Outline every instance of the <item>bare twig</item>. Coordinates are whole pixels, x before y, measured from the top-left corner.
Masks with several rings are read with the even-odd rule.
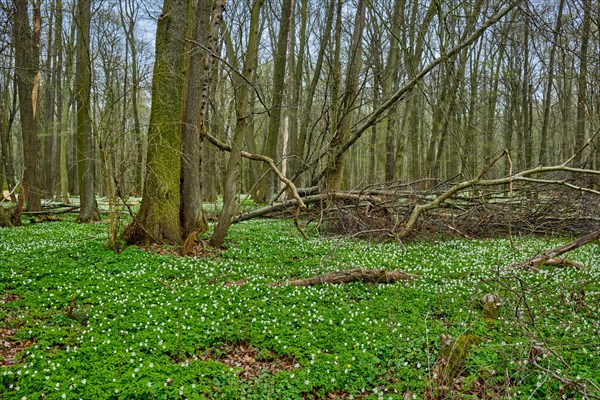
[[[590,381],[586,379],[575,380],[565,377],[561,376],[554,371],[551,370],[542,366],[535,360],[533,360],[532,363],[535,367],[551,376],[555,379],[561,382],[562,384],[567,385],[576,391],[584,396],[584,398],[600,399],[600,388]],[[590,393],[590,389],[588,385],[593,387],[598,394]]]
[[[245,158],[253,160],[261,161],[267,163],[269,166],[283,183],[288,187],[297,203],[300,208],[305,209],[306,207],[295,186],[294,183],[283,175],[276,166],[272,158],[262,155],[254,154],[243,151],[241,151],[241,155]]]
[[[176,292],[176,289],[174,287],[163,281],[158,278],[156,278],[157,283],[168,288],[173,292]]]

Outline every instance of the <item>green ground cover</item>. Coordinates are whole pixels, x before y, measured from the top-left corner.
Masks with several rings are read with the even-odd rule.
[[[594,243],[570,253],[569,258],[583,264],[586,269],[550,268],[535,275],[521,270],[501,275],[495,270],[560,244],[562,240],[525,237],[516,239],[514,249],[508,240],[446,240],[405,244],[368,242],[321,238],[309,230],[312,240],[305,241],[288,220],[257,220],[233,225],[224,253],[201,259],[148,252],[132,247],[117,255],[106,247],[106,225],[81,225],[71,222],[30,224],[18,228],[0,229],[0,278],[2,339],[0,346],[23,346],[13,361],[5,356],[0,369],[0,397],[7,399],[153,399],[208,398],[239,399],[366,398],[402,399],[409,392],[419,399],[431,394],[430,374],[440,347],[440,335],[476,335],[479,343],[470,350],[459,381],[451,390],[455,398],[557,398],[563,395],[579,398],[582,387],[592,391],[600,382],[600,244]],[[401,270],[420,275],[420,279],[387,285],[355,283],[307,287],[273,286],[269,283],[358,267]],[[490,324],[482,320],[479,299],[487,293],[497,293],[502,300],[499,321]],[[241,348],[254,351],[243,355],[235,362],[222,362]],[[263,372],[244,374],[253,368],[252,364],[265,366]]]

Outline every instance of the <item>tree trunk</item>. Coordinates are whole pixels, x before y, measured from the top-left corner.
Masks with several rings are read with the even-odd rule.
[[[333,136],[329,144],[329,153],[327,159],[327,169],[324,178],[324,183],[329,190],[336,190],[340,188],[341,184],[342,170],[345,152],[341,150],[350,133],[354,106],[358,91],[359,76],[362,64],[361,60],[366,3],[364,0],[359,0],[356,11],[353,36],[351,45],[348,54],[349,63],[347,68],[344,94],[338,110],[335,110],[336,119],[333,122],[335,127]]]
[[[11,136],[10,134],[15,117],[17,107],[16,104],[17,99],[16,92],[16,87],[13,87],[14,91],[12,96],[9,93],[9,78],[7,75],[5,81],[1,82],[0,93],[0,138],[1,160],[8,190],[11,190],[10,200],[15,203],[17,202],[16,193],[12,190],[15,189],[17,180],[15,175]],[[12,97],[12,103],[9,101]]]
[[[382,92],[384,99],[397,89],[399,78],[398,68],[399,68],[400,45],[399,40],[404,22],[404,14],[405,0],[395,0],[392,21],[393,33],[390,38],[390,46],[386,68],[386,73],[383,81]],[[394,179],[396,171],[396,142],[401,139],[398,136],[398,132],[396,107],[394,107],[384,121],[383,130],[386,136],[385,141],[385,152],[386,156],[385,163],[385,181],[390,182]]]
[[[43,147],[42,160],[42,178],[43,196],[46,198],[51,198],[53,194],[53,177],[55,168],[54,161],[54,152],[53,145],[55,134],[55,106],[56,84],[56,71],[57,67],[55,59],[55,43],[53,39],[55,35],[54,30],[55,26],[53,26],[56,12],[56,0],[51,0],[50,5],[48,26],[46,34],[47,36],[46,48],[47,52],[44,68],[43,102],[44,106],[41,116],[41,135]]]
[[[182,233],[185,238],[194,231],[206,231],[208,226],[202,207],[201,168],[201,131],[208,128],[207,111],[211,78],[212,55],[214,51],[217,38],[217,31],[225,1],[219,0],[214,2],[211,18],[211,0],[201,0],[197,6],[193,37],[195,42],[192,48],[191,60],[186,83],[187,87],[182,129],[181,146],[182,153],[181,160],[181,200],[180,213]]]
[[[74,94],[71,88],[72,73],[73,69],[75,28],[75,23],[71,22],[70,31],[66,51],[66,61],[64,81],[62,88],[59,92],[59,105],[61,109],[57,118],[60,122],[60,149],[59,153],[60,161],[60,190],[62,201],[67,204],[69,201],[69,166],[68,161],[69,159],[68,148],[70,133],[70,126],[69,107]],[[58,64],[62,66],[62,59]]]
[[[531,72],[529,55],[530,39],[530,23],[528,18],[525,18],[524,24],[523,59],[523,72],[521,84],[521,110],[522,120],[521,124],[522,128],[521,134],[522,154],[523,163],[521,168],[530,168],[532,165],[532,156],[533,152],[532,145],[532,131],[530,116],[531,116],[530,104],[531,98],[530,94],[531,90]]]
[[[299,132],[300,118],[300,101],[302,94],[303,79],[302,74],[304,70],[305,55],[307,42],[307,37],[306,33],[307,27],[308,0],[301,0],[300,11],[300,28],[298,58],[296,64],[294,73],[292,74],[290,69],[292,91],[291,96],[291,103],[288,108],[290,123],[290,142],[288,154],[290,158],[289,166],[289,175],[293,177],[300,169],[302,165],[302,154],[299,152],[300,148],[299,140],[300,140]],[[293,53],[294,49],[291,45],[290,53]],[[296,36],[291,34],[290,38]]]
[[[138,59],[137,42],[135,36],[136,12],[135,8],[136,6],[132,0],[119,1],[121,19],[131,56],[130,58],[131,66],[131,104],[134,123],[134,138],[136,146],[136,159],[133,188],[132,186],[132,193],[138,196],[142,194],[143,186],[143,170],[144,172],[143,158],[144,154],[143,137],[139,113],[139,105],[140,75],[138,69]]]
[[[550,117],[550,112],[552,100],[552,91],[555,69],[555,63],[557,46],[559,45],[559,35],[562,28],[562,19],[565,2],[565,0],[560,0],[557,13],[557,17],[552,39],[547,70],[547,78],[545,83],[545,87],[543,105],[543,113],[540,137],[539,165],[547,165],[548,161],[548,150],[550,146],[548,144],[548,133]]]
[[[187,24],[190,5],[189,0],[165,0],[158,22],[156,38],[156,60],[154,66],[152,92],[152,104],[148,134],[148,146],[144,190],[140,210],[123,235],[126,242],[139,244],[160,243],[180,244],[182,242],[179,213],[180,209],[180,170],[181,124],[183,113],[183,88],[186,64],[185,55],[185,37],[188,30]]]
[[[579,72],[577,82],[577,117],[575,141],[575,151],[579,151],[575,159],[575,163],[579,166],[582,166],[584,159],[584,154],[581,150],[585,142],[586,108],[586,92],[588,69],[588,52],[591,18],[591,10],[592,0],[583,0],[582,4],[584,13],[581,31],[582,31],[581,44],[579,56]]]
[[[80,206],[79,221],[85,223],[100,220],[95,197],[95,148],[91,122],[91,79],[90,40],[91,1],[87,0],[79,0],[77,6],[77,56],[75,76],[75,97],[77,109],[76,113],[77,125],[77,157],[80,194]]]
[[[270,113],[267,137],[265,150],[265,154],[272,159],[277,160],[277,156],[280,131],[282,106],[283,102],[285,85],[284,86],[287,57],[288,34],[289,34],[292,0],[283,0],[281,6],[281,16],[279,24],[279,29],[276,52],[274,59],[272,87],[273,94],[270,106]],[[256,200],[260,202],[268,202],[272,197],[274,190],[273,175],[266,167],[262,171],[264,176],[260,182]]]
[[[24,157],[25,169],[23,175],[22,185],[26,190],[26,211],[37,211],[41,209],[40,158],[40,142],[38,130],[38,112],[39,68],[41,19],[40,10],[40,0],[32,1],[33,11],[33,26],[30,26],[26,0],[13,0],[14,19],[13,24],[13,38],[15,45],[15,67],[17,78],[21,127],[24,150]]]
[[[223,196],[223,208],[211,239],[211,245],[215,247],[221,247],[231,224],[235,211],[236,197],[238,193],[238,179],[242,148],[246,140],[252,119],[250,99],[250,88],[247,82],[252,82],[254,77],[253,68],[258,57],[260,33],[260,12],[265,0],[255,0],[252,6],[248,41],[242,74],[246,81],[234,75],[234,86],[236,90],[236,123],[230,152],[224,177]],[[226,40],[229,55],[233,63],[234,55],[231,40]]]

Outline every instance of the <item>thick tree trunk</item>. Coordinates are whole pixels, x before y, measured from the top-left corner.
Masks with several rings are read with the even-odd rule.
[[[187,95],[184,112],[182,132],[181,199],[181,223],[183,235],[186,237],[193,232],[207,230],[208,226],[202,207],[201,160],[202,151],[201,147],[202,131],[208,128],[208,104],[211,86],[212,68],[214,61],[213,55],[217,46],[219,25],[222,19],[222,13],[226,0],[215,0],[212,6],[209,0],[199,2],[195,17],[194,36],[194,45],[191,57],[187,80]]]
[[[39,0],[33,1],[33,28],[29,22],[29,14],[27,8],[27,1],[21,0],[13,0],[14,19],[13,24],[13,38],[15,45],[15,66],[17,81],[21,127],[24,150],[24,157],[25,169],[23,175],[22,185],[26,190],[26,210],[32,211],[41,210],[40,157],[40,142],[38,130],[38,114],[37,109],[38,101],[41,17]]]
[[[0,205],[0,227],[15,227],[21,225],[21,213],[19,207],[5,208]]]
[[[9,103],[10,96],[8,92],[8,77],[2,84],[0,88],[0,153],[2,168],[7,186],[8,190],[10,190],[10,200],[15,203],[17,202],[16,195],[13,190],[16,186],[16,180],[13,161],[12,146],[10,135],[16,112],[16,96],[13,95],[13,101],[11,109],[7,110]]]
[[[180,170],[181,124],[183,113],[183,79],[186,67],[185,38],[188,29],[186,25],[190,4],[189,0],[165,0],[161,16],[159,17],[156,38],[156,59],[153,72],[152,103],[148,136],[148,147],[144,191],[139,212],[122,237],[129,243],[145,244],[152,243],[165,243],[178,244],[182,242],[179,213],[180,209]]]

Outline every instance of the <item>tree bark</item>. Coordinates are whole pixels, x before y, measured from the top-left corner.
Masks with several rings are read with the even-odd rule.
[[[25,169],[23,175],[22,187],[26,188],[26,211],[36,211],[41,209],[41,194],[42,196],[40,173],[40,142],[38,130],[39,120],[38,109],[40,42],[41,23],[40,6],[40,0],[32,1],[33,17],[33,26],[29,24],[28,2],[24,0],[13,0],[14,19],[12,32],[15,45],[15,66],[17,81],[22,138],[23,140]]]
[[[56,74],[57,64],[55,58],[56,51],[54,37],[57,35],[54,33],[55,25],[54,20],[56,17],[56,0],[51,0],[49,7],[49,17],[48,22],[46,47],[47,53],[44,68],[43,103],[44,104],[41,121],[41,135],[43,148],[42,159],[42,178],[43,196],[50,199],[53,195],[54,184],[54,174],[56,167],[54,163],[55,157],[54,158],[55,149],[53,149],[55,133],[55,98],[57,89],[56,86]]]
[[[577,116],[575,142],[575,149],[578,153],[575,162],[578,166],[583,167],[584,154],[581,150],[585,142],[586,118],[586,93],[588,70],[588,50],[590,33],[591,19],[591,10],[592,0],[583,0],[582,4],[584,13],[581,31],[582,31],[581,44],[579,56],[579,72],[577,82]]]
[[[0,112],[0,137],[1,161],[8,190],[10,190],[10,200],[15,203],[18,201],[14,192],[17,184],[15,173],[11,138],[10,134],[15,117],[17,108],[16,104],[17,98],[15,85],[13,95],[11,96],[9,92],[9,77],[6,75],[6,79],[0,83]],[[10,102],[12,96],[12,103]]]
[[[385,99],[397,89],[399,79],[399,75],[398,71],[400,58],[400,45],[399,40],[404,22],[404,14],[405,0],[395,0],[392,21],[393,32],[390,38],[390,47],[387,60],[385,77],[382,83],[382,94]],[[396,171],[396,142],[399,141],[397,127],[397,114],[394,106],[385,119],[383,129],[385,136],[385,152],[386,156],[385,163],[385,181],[390,182],[394,179]]]
[[[287,60],[287,48],[290,23],[292,0],[283,0],[281,4],[281,15],[279,23],[279,30],[276,51],[274,58],[273,75],[272,86],[273,94],[270,106],[270,113],[267,138],[266,141],[265,154],[275,160],[277,159],[281,120],[281,115],[285,85],[284,85]],[[263,169],[263,175],[267,175],[260,180],[256,201],[261,202],[268,202],[272,197],[274,190],[274,186],[271,173],[268,169]]]
[[[344,151],[339,151],[349,137],[351,126],[354,106],[358,93],[358,83],[361,66],[363,35],[365,20],[366,1],[359,0],[356,11],[353,36],[351,45],[348,54],[349,63],[346,73],[346,78],[344,94],[339,109],[335,110],[336,119],[333,122],[335,128],[333,136],[329,144],[329,154],[327,158],[327,170],[324,179],[324,183],[329,190],[336,190],[340,188],[341,184]]]
[[[208,225],[202,207],[201,160],[201,130],[208,128],[207,110],[211,84],[211,71],[214,60],[213,55],[218,37],[218,27],[222,18],[221,14],[225,4],[225,0],[216,0],[212,6],[211,13],[211,1],[203,0],[198,3],[195,18],[195,23],[193,36],[194,40],[187,79],[187,87],[182,129],[181,148],[181,225],[183,236],[187,237],[190,233],[197,231],[207,231]],[[199,49],[199,44],[206,47]]]
[[[559,44],[559,37],[562,26],[562,20],[565,0],[559,0],[556,23],[554,28],[553,37],[550,50],[549,59],[547,69],[547,78],[545,83],[545,87],[543,105],[543,113],[540,137],[539,165],[546,165],[548,162],[548,150],[550,146],[548,144],[548,133],[550,116],[550,112],[552,100],[552,92],[555,70],[556,51]]]
[[[90,48],[90,36],[91,4],[90,0],[79,0],[77,4],[77,55],[75,77],[75,90],[77,129],[77,157],[80,194],[80,208],[79,221],[85,223],[100,220],[95,197],[95,149],[91,118],[91,71]]]
[[[252,82],[254,78],[254,68],[258,55],[260,32],[260,12],[265,0],[255,0],[252,6],[250,20],[250,28],[242,75],[246,81],[234,74],[234,86],[236,90],[236,123],[230,152],[225,172],[223,190],[223,208],[211,239],[211,245],[215,247],[221,247],[231,224],[235,213],[236,197],[238,193],[238,184],[239,166],[241,158],[241,151],[248,135],[252,118],[250,99],[250,88],[247,82]],[[226,40],[229,56],[233,62],[234,56],[231,40]]]
[[[156,58],[153,71],[152,102],[148,135],[148,147],[144,191],[139,212],[123,234],[123,238],[131,244],[167,243],[179,245],[182,241],[179,213],[180,207],[180,168],[181,124],[183,113],[183,87],[186,64],[185,59],[185,36],[188,29],[186,25],[190,4],[189,0],[165,0],[158,22],[156,38]]]

